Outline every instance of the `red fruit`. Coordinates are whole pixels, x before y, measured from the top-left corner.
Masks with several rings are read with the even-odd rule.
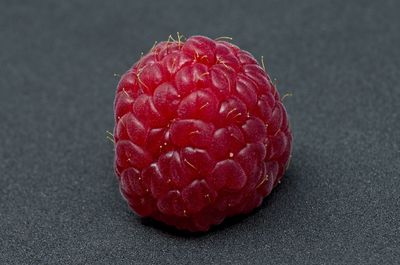
[[[115,99],[115,165],[122,193],[131,208],[141,216],[148,216],[178,228],[193,231],[206,231],[213,225],[221,223],[225,217],[249,212],[260,205],[262,201],[280,181],[288,164],[291,150],[292,138],[286,111],[275,87],[266,73],[251,54],[225,41],[217,41],[201,36],[194,36],[185,41],[161,42],[124,74],[119,82]]]

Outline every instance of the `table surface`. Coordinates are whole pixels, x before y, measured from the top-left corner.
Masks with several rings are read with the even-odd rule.
[[[400,116],[400,30],[400,1],[208,1],[19,1],[0,1],[0,264],[248,264],[400,264]],[[285,99],[294,133],[294,145],[292,162],[283,182],[263,203],[259,210],[248,216],[231,219],[207,234],[191,235],[174,231],[148,220],[141,220],[130,212],[120,195],[113,169],[113,145],[105,139],[106,131],[113,129],[113,96],[118,79],[113,73],[121,74],[158,40],[162,40],[177,31],[188,35],[200,34],[212,37],[231,36],[236,44],[259,57],[263,55],[271,76],[278,80],[278,89],[281,95],[290,92],[294,95]]]

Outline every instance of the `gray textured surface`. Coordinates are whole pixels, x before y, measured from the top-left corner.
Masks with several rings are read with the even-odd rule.
[[[2,1],[0,7],[0,264],[110,264],[145,263],[282,264],[400,264],[400,121],[400,34],[399,1],[248,1],[238,2],[142,1],[107,2],[71,1]],[[177,30],[187,35],[232,36],[237,44],[259,56],[264,55],[272,76],[279,79],[279,93],[293,92],[294,96],[285,99],[295,136],[292,164],[283,182],[255,213],[246,218],[236,218],[204,236],[190,236],[173,232],[148,221],[141,221],[130,212],[120,196],[114,176],[112,145],[105,140],[105,131],[113,128],[112,104],[117,79],[112,74],[123,73],[139,56],[140,52],[148,50],[155,40],[161,40]]]

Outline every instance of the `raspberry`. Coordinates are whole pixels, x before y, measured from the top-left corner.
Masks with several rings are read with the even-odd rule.
[[[185,40],[162,42],[155,46],[121,77],[115,97],[115,168],[122,194],[132,209],[140,216],[149,217],[184,230],[195,231],[206,231],[213,225],[221,223],[226,217],[248,213],[261,204],[263,200],[280,181],[288,164],[291,151],[292,137],[287,115],[278,93],[267,74],[251,54],[226,41],[214,40],[201,36],[195,36]]]

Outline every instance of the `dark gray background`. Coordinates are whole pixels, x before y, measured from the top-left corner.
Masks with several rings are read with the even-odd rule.
[[[399,123],[400,91],[400,1],[193,1],[117,1],[0,1],[0,264],[111,264],[144,263],[283,264],[394,264],[400,262],[400,177],[400,127]],[[147,220],[141,221],[130,212],[119,193],[113,170],[113,145],[105,139],[105,131],[113,128],[113,97],[118,78],[112,74],[123,72],[158,40],[163,40],[177,31],[186,35],[203,34],[211,37],[232,36],[235,43],[259,57],[264,55],[268,70],[277,80],[280,93],[293,92],[293,96],[285,99],[294,132],[293,160],[284,181],[255,213],[245,218],[234,218],[204,236],[192,236],[176,232]]]

